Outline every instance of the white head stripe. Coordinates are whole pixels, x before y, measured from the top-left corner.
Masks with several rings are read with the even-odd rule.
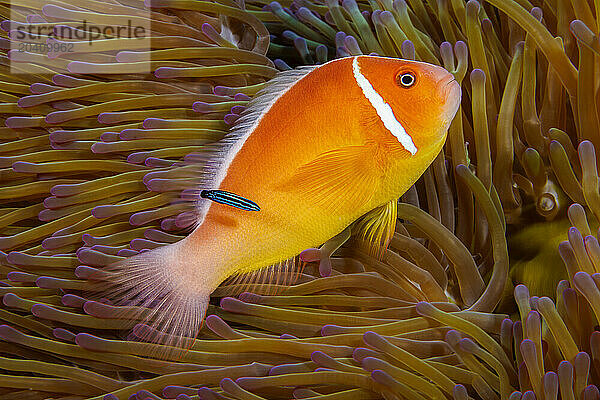
[[[413,142],[411,137],[406,131],[399,121],[395,117],[393,111],[388,103],[386,103],[379,93],[375,90],[367,78],[360,72],[360,68],[358,64],[358,57],[355,57],[353,61],[353,73],[358,86],[361,88],[364,95],[376,111],[386,129],[388,129],[398,140],[403,147],[413,155],[417,152],[417,149]]]

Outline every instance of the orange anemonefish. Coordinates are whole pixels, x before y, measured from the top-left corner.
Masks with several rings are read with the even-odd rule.
[[[197,202],[198,221],[195,230],[181,241],[134,256],[115,266],[110,286],[104,293],[118,304],[153,308],[144,314],[145,321],[153,328],[145,339],[168,345],[188,344],[200,328],[212,292],[226,279],[233,276],[252,277],[258,282],[271,282],[283,272],[291,272],[295,257],[305,249],[317,246],[337,235],[362,217],[358,230],[373,241],[372,247],[385,246],[394,230],[397,200],[421,175],[439,153],[445,141],[447,130],[459,107],[462,92],[453,75],[441,67],[419,62],[374,56],[340,58],[319,66],[302,67],[280,73],[251,101],[234,126],[224,147],[216,151],[198,189],[202,190]]]

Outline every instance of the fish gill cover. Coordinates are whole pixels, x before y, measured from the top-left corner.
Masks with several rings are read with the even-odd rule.
[[[1,260],[0,399],[326,399],[600,399],[600,247],[597,234],[600,203],[596,148],[600,143],[600,40],[600,2],[591,0],[469,0],[291,1],[281,3],[183,0],[60,1],[0,0],[1,95],[0,194]],[[190,349],[168,359],[153,359],[157,345],[135,340],[147,329],[109,303],[82,298],[85,280],[94,270],[140,252],[180,240],[193,221],[179,193],[193,177],[180,162],[223,138],[250,98],[279,70],[302,64],[322,63],[337,57],[373,53],[440,64],[453,73],[463,88],[462,106],[451,127],[444,151],[397,205],[398,222],[391,243],[380,259],[360,251],[347,236],[338,236],[315,252],[295,285],[275,289],[272,285],[221,286],[214,293],[204,327]],[[151,48],[125,52],[127,39],[111,36],[98,41],[93,52],[58,47],[49,58],[33,49],[20,49],[13,23],[42,24],[79,30],[81,19],[101,27],[150,20]],[[42,43],[71,43],[53,29],[34,39]],[[319,273],[332,268],[330,277]]]

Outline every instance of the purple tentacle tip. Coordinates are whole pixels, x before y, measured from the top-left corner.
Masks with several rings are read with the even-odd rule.
[[[53,334],[56,338],[61,340],[70,342],[74,342],[75,338],[76,335],[69,331],[65,329],[61,328],[57,328],[53,329]]]
[[[225,123],[232,126],[239,117],[239,115],[231,113],[227,114],[226,114],[224,118]]]
[[[249,292],[243,292],[238,295],[239,300],[249,303],[259,304],[260,302],[261,296],[257,294]]]
[[[20,300],[18,296],[12,293],[8,293],[4,295],[2,300],[4,304],[8,307],[17,307]]]
[[[245,106],[237,105],[238,106],[233,106],[231,109],[231,113],[236,115],[240,115],[246,108]]]
[[[331,325],[324,325],[321,329],[321,334],[322,336],[326,336],[335,335],[343,332],[343,327],[341,327],[337,325],[333,325],[329,324]]]
[[[198,113],[206,113],[210,112],[212,108],[211,104],[204,102],[197,101],[199,102],[193,102],[192,107],[193,111],[197,112]]]
[[[251,98],[247,95],[243,93],[238,93],[234,95],[234,100],[239,101],[249,101]]]
[[[321,253],[319,249],[315,248],[310,248],[301,252],[299,255],[300,260],[304,262],[315,262],[320,260],[321,258]]]
[[[197,396],[198,394],[199,399],[204,400],[215,400],[219,399],[218,394],[206,387],[202,387],[198,389]]]
[[[319,272],[322,278],[323,277],[327,277],[331,275],[332,269],[331,260],[329,257],[325,257],[320,260],[319,265]]]
[[[228,95],[231,89],[229,87],[223,86],[215,86],[213,89],[213,94],[220,96],[224,96]]]
[[[280,334],[280,339],[297,339],[299,338],[295,336],[290,334],[285,333],[281,335]]]

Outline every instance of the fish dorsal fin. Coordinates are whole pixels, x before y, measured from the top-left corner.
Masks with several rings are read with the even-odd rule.
[[[258,124],[262,118],[279,98],[293,87],[299,81],[319,66],[302,66],[297,68],[280,72],[267,83],[266,87],[259,91],[249,102],[246,109],[241,113],[240,117],[235,123],[230,132],[232,139],[237,140],[245,141],[246,139]]]
[[[397,215],[397,198],[385,204],[370,211],[356,221],[352,228],[352,234],[355,238],[359,248],[366,253],[376,258],[381,259],[386,249],[394,234],[396,225]]]

